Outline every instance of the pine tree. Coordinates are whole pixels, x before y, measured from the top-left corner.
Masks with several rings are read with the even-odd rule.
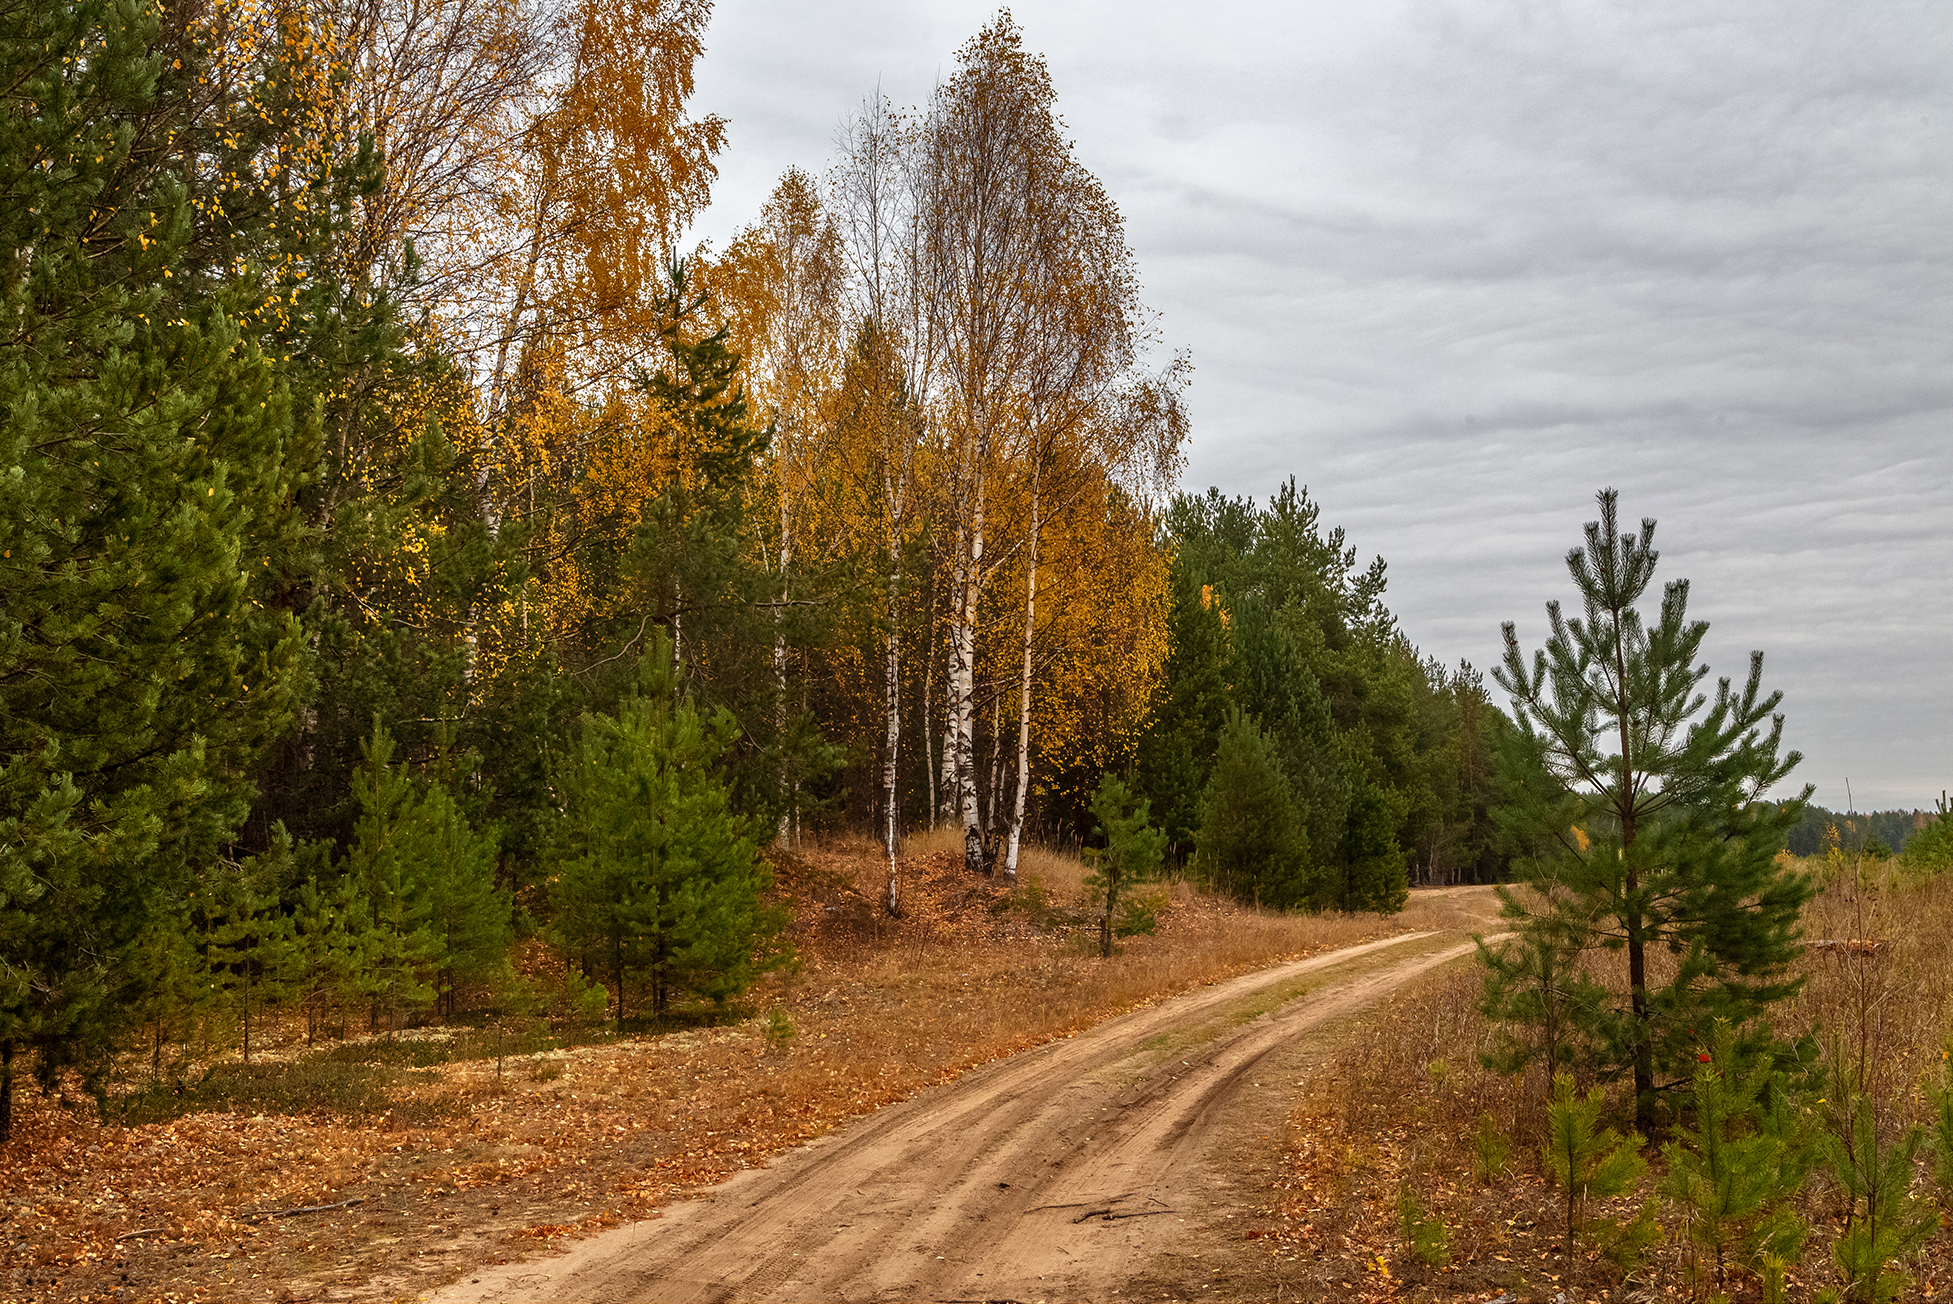
[[[1116,775],[1105,774],[1090,807],[1099,824],[1096,833],[1106,839],[1105,847],[1087,852],[1091,872],[1083,882],[1089,897],[1101,905],[1100,932],[1102,957],[1111,957],[1113,935],[1130,936],[1139,931],[1151,931],[1151,910],[1134,911],[1130,890],[1155,879],[1163,859],[1166,833],[1149,825],[1146,799],[1133,795]]]
[[[1923,1128],[1883,1119],[1873,1099],[1847,1086],[1840,1076],[1818,1146],[1844,1200],[1847,1213],[1845,1227],[1832,1246],[1833,1259],[1845,1281],[1843,1297],[1849,1304],[1881,1304],[1904,1297],[1911,1277],[1891,1265],[1919,1249],[1940,1226],[1937,1211],[1911,1193],[1918,1157],[1927,1139]]]
[[[1793,1206],[1810,1167],[1811,1147],[1787,1101],[1784,1077],[1767,1056],[1743,1056],[1727,1025],[1719,1022],[1706,1048],[1700,1052],[1693,1080],[1693,1118],[1680,1124],[1664,1149],[1670,1167],[1661,1190],[1687,1214],[1689,1238],[1708,1253],[1718,1291],[1726,1289],[1731,1267],[1762,1276],[1770,1262],[1789,1264],[1800,1253],[1807,1229]]]
[[[308,1046],[326,1026],[327,1014],[337,1014],[334,1026],[343,1037],[347,1008],[363,999],[373,925],[371,908],[353,873],[339,873],[322,886],[317,872],[300,884],[292,917],[295,933],[296,995],[306,1018]]]
[[[1351,748],[1338,735],[1328,702],[1309,660],[1310,616],[1294,593],[1274,607],[1259,593],[1233,599],[1229,610],[1237,670],[1235,699],[1252,712],[1275,747],[1292,790],[1312,863],[1313,908],[1362,909],[1371,907],[1349,903],[1347,873],[1338,873],[1352,812]],[[1394,828],[1381,831],[1394,841]]]
[[[1147,731],[1137,750],[1137,783],[1168,837],[1169,853],[1181,864],[1193,852],[1201,804],[1230,700],[1231,654],[1224,617],[1211,587],[1201,585],[1179,558],[1175,559],[1168,617],[1168,654],[1148,717]]]
[[[1355,786],[1350,794],[1340,858],[1341,873],[1334,905],[1340,910],[1392,913],[1401,909],[1409,896],[1405,856],[1395,837],[1405,818],[1397,792],[1368,781]]]
[[[1605,1104],[1605,1090],[1597,1086],[1581,1097],[1569,1072],[1555,1074],[1553,1094],[1547,1105],[1548,1136],[1541,1148],[1548,1174],[1564,1193],[1564,1251],[1569,1274],[1573,1271],[1576,1234],[1603,1242],[1625,1230],[1607,1219],[1586,1218],[1588,1201],[1614,1198],[1632,1191],[1648,1167],[1638,1150],[1642,1138],[1625,1136],[1599,1123]]]
[[[444,961],[442,941],[433,924],[433,894],[429,881],[441,851],[441,832],[421,817],[421,804],[404,769],[392,766],[393,742],[377,721],[365,748],[365,762],[354,778],[354,793],[361,812],[345,864],[371,914],[360,983],[371,1002],[369,1026],[394,1029],[402,1017],[430,1005],[436,995],[432,980]]]
[[[1312,894],[1307,872],[1308,850],[1287,776],[1269,738],[1249,715],[1234,707],[1222,729],[1212,773],[1200,807],[1197,870],[1213,888],[1276,909],[1308,905]]]
[[[415,814],[431,836],[432,861],[426,868],[429,925],[439,944],[441,958],[436,977],[436,996],[443,1013],[451,1018],[458,1011],[459,991],[463,984],[493,982],[504,985],[514,977],[507,962],[513,910],[508,894],[495,885],[498,834],[494,828],[475,832],[455,800],[439,784],[429,784],[417,803]]]
[[[266,856],[249,858],[237,865],[221,865],[205,875],[197,899],[202,922],[199,938],[211,1009],[220,1016],[224,1029],[235,1025],[244,1063],[251,1062],[253,1021],[289,995],[297,959],[291,918],[280,909],[278,879],[292,857],[289,840],[280,840]]]
[[[249,201],[272,184],[217,143],[227,122],[247,131],[268,103],[268,78],[213,98],[205,37],[179,12],[125,0],[81,0],[76,4],[14,6],[0,35],[0,160],[0,312],[10,324],[0,347],[0,786],[0,1075],[0,1138],[9,1133],[16,1052],[28,1048],[44,1085],[71,1066],[99,1078],[113,1033],[142,996],[142,977],[125,962],[152,909],[226,841],[243,818],[258,753],[292,716],[303,646],[291,611],[263,601],[270,562],[291,555],[295,497],[317,455],[317,427],[297,413],[263,325],[287,269],[270,263],[269,210]],[[334,195],[316,192],[317,210],[332,210]],[[310,181],[293,172],[275,186]]]
[[[1635,1083],[1637,1126],[1647,1133],[1656,1125],[1658,1079],[1684,1080],[1694,1051],[1687,1030],[1724,1018],[1740,1030],[1800,985],[1789,973],[1801,907],[1813,890],[1803,876],[1775,862],[1784,834],[1798,819],[1803,798],[1781,805],[1761,799],[1801,759],[1795,751],[1779,759],[1781,694],[1761,694],[1762,653],[1753,653],[1743,689],[1721,679],[1712,702],[1697,688],[1709,670],[1696,662],[1708,625],[1687,620],[1688,583],[1668,583],[1652,625],[1636,607],[1655,574],[1654,521],[1643,519],[1639,536],[1617,534],[1615,492],[1600,493],[1601,519],[1586,526],[1586,546],[1570,551],[1566,563],[1582,598],[1584,617],[1566,618],[1557,602],[1547,605],[1551,636],[1528,667],[1512,623],[1504,625],[1505,658],[1495,677],[1511,696],[1517,727],[1500,751],[1501,773],[1517,802],[1508,822],[1537,854],[1514,864],[1523,881],[1552,895],[1545,907],[1507,895],[1504,914],[1519,925],[1521,947],[1541,936],[1522,927],[1536,909],[1552,909],[1566,928],[1586,933],[1590,960],[1620,955],[1624,995],[1591,1012],[1576,1029],[1592,1062]],[[1648,958],[1655,947],[1675,956],[1672,975],[1658,985]]]
[[[128,1007],[131,1024],[145,1029],[150,1051],[152,1085],[160,1085],[166,1073],[165,1046],[188,1041],[208,1003],[209,985],[190,908],[184,903],[166,903],[154,909],[131,954],[130,964],[147,979]],[[180,1054],[171,1058],[167,1068],[173,1070],[181,1061]]]
[[[675,1000],[690,993],[722,1002],[749,986],[761,968],[785,958],[771,944],[779,923],[761,897],[771,878],[757,853],[752,820],[732,813],[729,790],[714,768],[738,736],[728,711],[703,712],[680,687],[668,644],[659,639],[643,657],[637,693],[621,702],[616,716],[586,715],[574,754],[559,777],[565,804],[562,844],[552,890],[555,935],[566,952],[609,979],[621,1024],[634,979],[649,985],[652,1013],[663,1016]]]

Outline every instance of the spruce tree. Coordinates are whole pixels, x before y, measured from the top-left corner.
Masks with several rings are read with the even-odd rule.
[[[1504,913],[1521,935],[1512,947],[1584,938],[1576,947],[1593,966],[1618,956],[1618,987],[1574,1026],[1585,1058],[1606,1073],[1633,1079],[1638,1129],[1649,1134],[1656,1124],[1659,1089],[1687,1078],[1694,1051],[1689,1031],[1725,1018],[1739,1030],[1755,1028],[1758,1015],[1799,986],[1789,970],[1809,882],[1774,859],[1810,791],[1782,806],[1763,797],[1801,759],[1794,751],[1780,758],[1781,694],[1762,694],[1762,653],[1753,653],[1742,689],[1722,678],[1712,699],[1697,690],[1710,671],[1696,662],[1708,625],[1687,619],[1688,583],[1669,582],[1652,623],[1636,607],[1655,575],[1654,521],[1643,519],[1638,535],[1617,533],[1615,492],[1600,493],[1600,520],[1586,525],[1586,543],[1566,556],[1584,614],[1567,618],[1557,602],[1548,604],[1549,640],[1528,665],[1512,623],[1504,625],[1505,657],[1495,677],[1510,695],[1517,727],[1499,749],[1501,776],[1513,804],[1506,823],[1530,854],[1513,863],[1521,881],[1540,890],[1535,898],[1504,892]],[[1488,977],[1487,1008],[1496,1016],[1519,1012],[1510,977],[1527,966],[1495,966]],[[1553,914],[1558,926],[1544,931],[1528,926],[1541,910]],[[1674,957],[1659,973],[1648,962],[1657,948]],[[1749,1033],[1746,1050],[1765,1033]]]

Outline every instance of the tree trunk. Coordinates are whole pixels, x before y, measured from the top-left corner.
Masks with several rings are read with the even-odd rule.
[[[1636,838],[1634,760],[1628,710],[1618,710],[1621,784],[1619,816],[1621,821],[1625,911],[1624,918],[1629,969],[1631,1011],[1635,1025],[1633,1055],[1637,1130],[1651,1141],[1655,1139],[1655,1089],[1652,1044],[1652,1013],[1647,990],[1645,921],[1636,900],[1639,883],[1631,852]],[[1616,684],[1624,695],[1628,681],[1622,646],[1623,617],[1618,609],[1613,613]]]
[[[13,1120],[14,1077],[13,1061],[16,1049],[14,1039],[0,1039],[0,1144],[10,1140]]]
[[[785,604],[788,598],[787,577],[791,556],[788,492],[782,476],[779,488],[780,500],[780,538],[779,559],[780,605],[775,607],[773,614],[774,638],[773,661],[776,680],[775,726],[777,738],[783,738],[786,731],[787,690],[786,651],[783,623]],[[783,810],[777,832],[777,844],[784,847],[790,844],[793,824],[793,803],[789,800],[788,781],[784,772],[781,776],[781,791]]]
[[[890,533],[889,627],[885,665],[886,727],[882,779],[884,814],[884,842],[888,865],[888,879],[885,906],[891,916],[900,917],[901,907],[898,866],[896,859],[898,754],[900,731],[899,687],[900,683],[900,636],[898,607],[901,583],[901,567],[896,537]]]
[[[956,796],[965,846],[965,867],[974,873],[986,870],[976,776],[973,709],[977,603],[984,547],[984,511],[982,482],[978,480],[967,547],[955,576],[954,608],[949,671]]]
[[[1645,1137],[1653,1138],[1655,1134],[1655,1091],[1652,1050],[1652,1012],[1648,998],[1646,968],[1646,941],[1644,921],[1638,908],[1630,907],[1625,913],[1631,1006],[1635,1027],[1633,1057],[1637,1129]],[[1638,875],[1630,866],[1625,875],[1625,898],[1631,901],[1638,890]],[[1624,828],[1624,853],[1631,846],[1632,824]]]
[[[960,552],[964,543],[958,539],[959,554],[948,599],[946,640],[943,648],[946,658],[945,692],[943,704],[945,712],[938,768],[938,817],[941,822],[956,822],[958,785],[955,667],[957,653],[956,632],[959,623],[963,573]]]
[[[935,644],[935,611],[932,603],[926,642],[922,655],[925,668],[918,719],[922,722],[920,731],[923,747],[923,767],[928,786],[928,819],[932,829],[940,820],[939,787],[936,757],[931,753],[930,730]]]
[[[1016,786],[1005,861],[1005,875],[1008,880],[1015,882],[1022,828],[1026,810],[1029,768],[1029,731],[1031,715],[1033,656],[1040,534],[1039,505],[1039,484],[1034,466],[1026,589],[1025,618],[1022,651]]]
[[[613,977],[617,1006],[616,1020],[621,1033],[624,1016],[624,969],[621,942],[621,935],[613,935]]]
[[[674,580],[674,598],[670,625],[672,633],[672,665],[675,678],[682,675],[683,664],[682,641],[682,581]]]
[[[983,796],[983,826],[987,845],[993,830],[998,827],[998,805],[1002,784],[1003,753],[1002,749],[1001,704],[1003,687],[999,685],[993,693],[991,731],[992,751],[989,768],[989,782]]]

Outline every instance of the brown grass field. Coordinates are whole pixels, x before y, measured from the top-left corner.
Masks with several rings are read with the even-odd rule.
[[[1542,1177],[1546,1082],[1540,1071],[1509,1079],[1480,1068],[1477,1055],[1492,1044],[1492,1029],[1476,1009],[1482,986],[1478,967],[1465,963],[1403,992],[1359,1022],[1333,1060],[1302,1089],[1290,1123],[1281,1197],[1271,1203],[1263,1230],[1272,1256],[1314,1265],[1326,1299],[1344,1282],[1350,1298],[1422,1300],[1606,1300],[1711,1299],[1715,1291],[1681,1235],[1675,1210],[1662,1209],[1664,1236],[1629,1282],[1591,1253],[1567,1264],[1561,1250],[1560,1194]],[[1825,885],[1805,911],[1806,939],[1874,940],[1878,947],[1807,949],[1798,966],[1807,984],[1774,1018],[1781,1032],[1815,1031],[1827,1059],[1862,1077],[1888,1134],[1908,1124],[1929,1124],[1927,1090],[1945,1084],[1953,995],[1953,896],[1943,883],[1914,881],[1893,863],[1808,864]],[[1829,1252],[1844,1217],[1838,1189],[1821,1176],[1806,1186],[1799,1210],[1813,1229],[1786,1287],[1790,1301],[1812,1300],[1841,1284]],[[1442,1266],[1426,1266],[1405,1246],[1397,1209],[1405,1187],[1447,1228],[1450,1252]],[[1953,1283],[1953,1234],[1943,1227],[1918,1256],[1897,1265],[1913,1279],[1903,1299],[1932,1299]],[[1509,1144],[1509,1172],[1489,1183],[1474,1175],[1474,1136],[1480,1119]],[[1616,1202],[1611,1212],[1623,1218],[1655,1191],[1664,1164],[1652,1147],[1650,1173],[1635,1198]],[[1762,1299],[1761,1282],[1750,1276],[1726,1287],[1731,1300]],[[1614,1092],[1611,1123],[1627,1131],[1633,1112],[1624,1092]],[[1922,1156],[1915,1192],[1931,1192]]]

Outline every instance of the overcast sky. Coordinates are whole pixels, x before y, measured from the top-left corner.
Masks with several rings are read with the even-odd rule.
[[[1383,554],[1401,627],[1430,654],[1491,666],[1507,618],[1530,646],[1543,639],[1545,600],[1572,595],[1562,560],[1604,484],[1621,490],[1624,517],[1656,516],[1661,578],[1687,577],[1714,671],[1741,676],[1750,648],[1766,651],[1766,685],[1784,690],[1788,737],[1823,804],[1923,807],[1953,780],[1953,6],[1942,0],[1433,0],[1425,2],[1030,0],[1012,6],[1029,47],[1046,55],[1078,154],[1115,195],[1169,346],[1191,348],[1197,366],[1187,486],[1265,497],[1293,474],[1365,556]],[[718,0],[693,106],[731,120],[715,205],[695,233],[723,247],[789,165],[825,170],[837,126],[877,84],[896,104],[919,105],[996,6],[964,0]]]

